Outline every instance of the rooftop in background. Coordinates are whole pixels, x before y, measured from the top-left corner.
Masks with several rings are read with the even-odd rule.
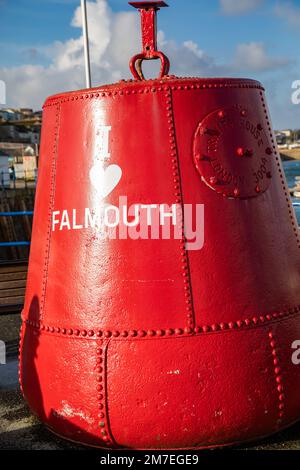
[[[13,142],[27,144],[39,144],[42,121],[42,111],[34,111],[29,108],[14,108],[0,108],[0,142],[13,143]]]
[[[41,126],[42,122],[42,111],[34,111],[29,108],[0,108],[0,125],[13,124],[26,126],[30,127],[35,126]]]
[[[0,142],[0,152],[2,152],[2,155],[8,155],[12,157],[34,156],[38,155],[37,154],[37,150],[38,150],[35,144],[27,144],[21,143],[15,142],[17,143],[5,142]]]

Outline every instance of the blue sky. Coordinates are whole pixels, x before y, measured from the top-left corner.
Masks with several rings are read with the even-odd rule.
[[[275,128],[300,127],[300,106],[291,104],[291,85],[294,80],[300,80],[300,0],[169,0],[170,7],[159,12],[159,28],[164,34],[162,47],[171,57],[174,72],[202,75],[220,75],[243,76],[259,79],[267,88],[269,101]],[[0,0],[1,35],[0,40],[0,79],[7,81],[7,103],[14,105],[27,105],[39,108],[48,94],[84,86],[84,75],[82,67],[82,48],[79,10],[75,12],[80,0]],[[93,86],[127,76],[129,54],[140,49],[138,41],[138,25],[134,10],[123,0],[90,0],[89,12],[92,19],[91,33],[93,68]],[[124,38],[117,38],[122,42],[121,59],[116,57],[118,43],[113,39],[117,31],[124,34]]]

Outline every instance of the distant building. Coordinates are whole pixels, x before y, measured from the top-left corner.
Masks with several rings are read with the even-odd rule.
[[[299,142],[300,140],[300,129],[299,129],[295,131],[294,132],[294,139]]]
[[[42,120],[42,111],[34,111],[30,108],[12,109],[14,108],[2,108],[0,111],[0,142],[27,143],[39,145]]]
[[[289,144],[293,142],[293,134],[294,134],[292,130],[288,129],[289,130],[281,130],[280,132],[286,136],[286,143]]]
[[[20,113],[24,116],[32,116],[33,112],[34,111],[30,108],[20,108]]]
[[[8,153],[5,151],[0,149],[0,188],[2,188],[9,187],[10,183],[10,159]]]
[[[0,120],[3,121],[9,122],[12,121],[17,121],[21,119],[22,117],[22,116],[21,112],[13,109],[7,108],[3,108],[1,109],[0,110]]]
[[[42,111],[34,111],[30,108],[13,109],[11,108],[2,108],[0,111],[0,158],[3,168],[9,169],[13,168],[15,177],[17,179],[34,180],[36,176],[39,152],[39,148],[42,119]],[[3,170],[1,175],[2,181],[7,172]]]
[[[35,179],[36,171],[38,163],[38,155],[39,149],[38,145],[33,144],[4,142],[0,142],[0,152],[7,156],[10,166],[14,167],[16,179]]]
[[[276,139],[278,145],[283,145],[288,146],[293,144],[299,141],[300,139],[300,129],[296,130],[286,129],[288,130],[283,130],[275,131],[275,135]]]
[[[287,142],[287,137],[284,133],[280,132],[276,132],[275,134],[276,140],[278,145],[285,145]]]
[[[17,121],[21,121],[21,124],[36,125],[41,125],[42,117],[42,111],[34,111],[30,108],[22,108],[18,109],[10,108],[0,108],[0,122],[7,122],[12,123],[10,122],[16,123]]]
[[[30,143],[31,141],[31,134],[29,129],[24,126],[12,124],[2,124],[0,127],[0,141],[3,142],[11,142]]]
[[[0,157],[5,157],[9,158],[9,153],[8,152],[1,149],[0,150]]]

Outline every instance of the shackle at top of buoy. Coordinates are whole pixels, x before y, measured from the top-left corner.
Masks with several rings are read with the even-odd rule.
[[[161,67],[159,77],[160,79],[169,74],[170,64],[169,59],[162,52],[157,50],[157,12],[163,7],[168,7],[168,5],[163,1],[144,2],[129,2],[129,4],[140,11],[141,15],[142,44],[143,48],[141,53],[134,56],[130,62],[130,68],[133,75],[136,80],[145,80],[142,70],[142,62],[145,60],[152,60],[161,59]]]

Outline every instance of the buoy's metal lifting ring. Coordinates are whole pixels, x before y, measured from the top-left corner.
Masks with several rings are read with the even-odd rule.
[[[130,69],[135,79],[140,80],[145,80],[142,70],[142,62],[145,60],[154,60],[161,59],[161,66],[159,78],[163,78],[164,76],[168,75],[170,67],[170,62],[166,55],[157,50],[157,12],[162,7],[167,7],[168,5],[163,1],[156,1],[154,2],[130,2],[129,4],[140,10],[141,16],[141,21],[142,37],[143,49],[141,53],[134,56],[130,62]]]
[[[161,63],[162,61],[159,77],[160,79],[169,74],[170,64],[169,60],[162,52],[156,51],[151,57],[147,57],[142,53],[135,56],[131,59],[130,64],[130,68],[133,75],[135,79],[140,80],[145,80],[142,70],[142,62],[145,60],[152,60],[161,59]]]

